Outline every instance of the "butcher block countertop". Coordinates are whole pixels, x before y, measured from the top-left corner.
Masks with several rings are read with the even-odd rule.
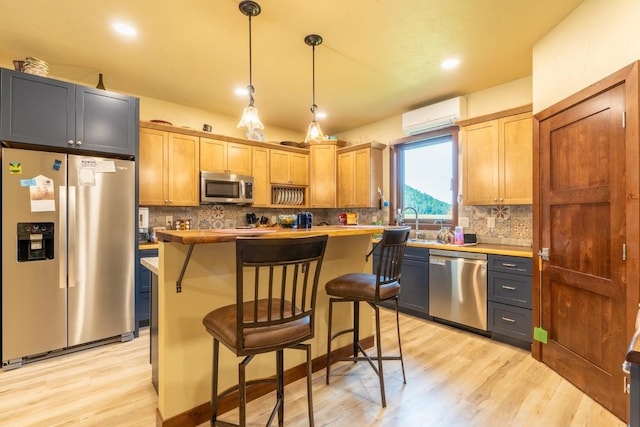
[[[426,247],[430,249],[437,249],[464,252],[471,252],[498,255],[525,257],[532,258],[532,250],[530,247],[522,246],[505,245],[495,244],[488,244],[480,243],[473,245],[462,245],[444,244],[425,241],[410,241],[407,246],[422,247]]]
[[[227,229],[195,230],[164,230],[156,232],[160,241],[178,243],[189,245],[194,244],[198,244],[217,243],[235,241],[236,237],[262,237],[285,238],[324,234],[334,237],[382,233],[384,226],[365,226],[317,226],[310,229],[274,228]]]

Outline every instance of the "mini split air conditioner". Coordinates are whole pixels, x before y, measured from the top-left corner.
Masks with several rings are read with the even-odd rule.
[[[466,97],[457,97],[451,99],[417,109],[403,114],[402,117],[402,124],[404,133],[408,135],[413,135],[454,125],[456,121],[466,117],[467,109]]]

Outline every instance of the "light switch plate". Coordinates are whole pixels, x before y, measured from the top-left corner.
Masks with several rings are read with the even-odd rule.
[[[458,222],[458,224],[459,226],[468,228],[470,224],[469,222],[469,218],[467,217],[459,217]]]
[[[493,217],[488,217],[487,220],[487,227],[493,229],[491,228],[495,228],[495,218]]]

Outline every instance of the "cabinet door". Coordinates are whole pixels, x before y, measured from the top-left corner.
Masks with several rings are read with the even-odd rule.
[[[200,170],[204,171],[221,173],[225,173],[227,168],[227,155],[226,142],[209,138],[201,137],[200,140],[200,162],[199,160]]]
[[[310,198],[311,200],[310,207],[315,208],[336,208],[336,145],[312,145],[310,152]]]
[[[251,146],[243,144],[229,142],[227,145],[227,168],[229,172],[241,175],[252,175],[252,151]]]
[[[289,153],[284,151],[276,150],[271,150],[270,157],[270,179],[271,183],[280,184],[290,184],[289,161]]]
[[[169,133],[168,144],[168,196],[169,204],[173,206],[199,206],[199,137],[174,133]]]
[[[498,158],[498,125],[497,120],[493,120],[468,126],[462,129],[463,175],[463,199],[465,204],[472,205],[488,205],[498,203],[498,182],[499,176],[498,169],[499,165]]]
[[[0,112],[0,131],[2,140],[57,147],[66,147],[75,142],[75,85],[68,83],[5,69],[1,69],[0,88],[1,97]]]
[[[76,86],[75,148],[108,153],[135,156],[138,139],[138,99],[133,97],[89,87]]]
[[[290,153],[290,163],[289,167],[290,175],[290,183],[298,185],[308,185],[309,179],[309,156],[305,154]]]
[[[253,193],[254,191],[254,201],[253,206],[266,206],[270,204],[269,164],[269,149],[262,147],[252,147],[252,174],[254,178]]]
[[[337,157],[338,181],[337,199],[338,197],[337,207],[342,208],[354,206],[355,202],[353,194],[354,194],[354,188],[355,184],[354,175],[354,152],[339,153]]]
[[[354,151],[354,191],[353,191],[355,206],[358,207],[371,207],[371,149],[365,149]]]
[[[532,120],[530,112],[499,119],[499,126],[501,137],[500,150],[499,156],[502,162],[500,183],[501,187],[500,191],[501,203],[508,204],[531,204],[533,187],[533,151]]]
[[[168,184],[165,173],[168,167],[168,132],[151,129],[141,128],[140,133],[138,169],[139,167],[139,204],[143,206],[165,205],[168,201]]]

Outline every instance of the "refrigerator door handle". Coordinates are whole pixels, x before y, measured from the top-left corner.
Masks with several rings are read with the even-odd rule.
[[[67,265],[68,273],[68,287],[71,288],[76,287],[76,237],[76,186],[69,186],[67,194],[68,196],[68,226],[67,235],[68,261]]]
[[[67,204],[67,186],[59,186],[59,228],[57,231],[58,236],[56,240],[58,245],[56,249],[60,262],[59,275],[59,288],[64,290],[67,286],[67,252],[66,247],[63,247],[66,242],[67,228],[67,218],[66,214],[67,212],[66,208]]]

